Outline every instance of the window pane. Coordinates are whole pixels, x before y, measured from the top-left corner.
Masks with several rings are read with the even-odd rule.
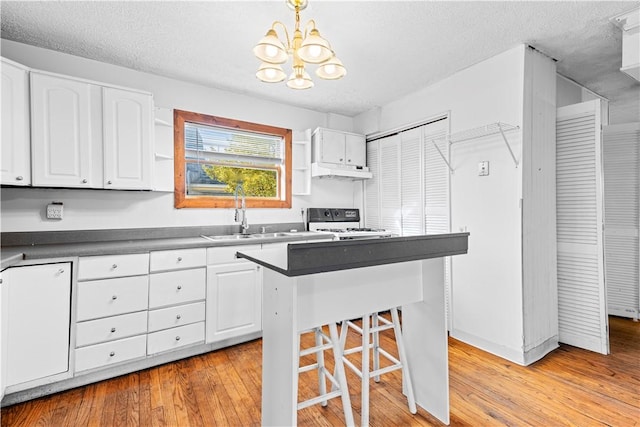
[[[209,207],[224,208],[233,207],[235,190],[239,183],[242,187],[246,196],[247,207],[291,208],[291,130],[265,125],[183,111],[174,110],[175,133],[175,204],[176,208],[191,207]]]

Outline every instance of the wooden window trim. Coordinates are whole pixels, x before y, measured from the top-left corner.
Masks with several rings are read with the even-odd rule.
[[[224,118],[180,110],[174,110],[174,200],[175,208],[235,208],[234,197],[206,196],[197,196],[187,197],[185,185],[185,158],[184,135],[184,124],[187,122],[245,130],[254,132],[280,136],[284,139],[285,147],[285,163],[284,167],[285,179],[284,189],[285,195],[284,200],[253,197],[246,197],[246,208],[291,208],[292,191],[291,187],[292,175],[292,130],[283,128]]]

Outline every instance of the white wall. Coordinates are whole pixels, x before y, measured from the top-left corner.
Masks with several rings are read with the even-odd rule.
[[[500,137],[492,137],[455,145],[452,154],[452,165],[455,171],[451,176],[452,231],[470,231],[468,255],[453,256],[452,299],[453,330],[473,344],[501,354],[521,354],[523,342],[522,298],[521,231],[520,224],[521,170],[516,167]],[[521,45],[457,73],[440,82],[387,105],[354,118],[354,126],[357,131],[369,134],[400,127],[446,111],[450,112],[451,133],[455,133],[498,121],[522,127],[523,104],[524,54],[526,47]],[[521,158],[521,134],[517,131],[508,135],[517,158]],[[477,173],[477,162],[485,160],[490,161],[490,176],[480,177]]]
[[[1,224],[3,232],[154,227],[233,224],[233,212],[229,209],[173,209],[173,193],[19,188],[3,188],[1,192]],[[6,40],[1,40],[2,56],[33,68],[153,92],[156,106],[179,109],[298,130],[332,125],[341,130],[353,131],[351,118],[331,113],[326,114],[171,79]],[[301,222],[301,209],[311,206],[361,207],[361,182],[313,179],[311,196],[293,196],[292,209],[251,209],[248,213],[249,223]],[[45,219],[46,205],[53,201],[64,202],[64,219],[60,221]]]

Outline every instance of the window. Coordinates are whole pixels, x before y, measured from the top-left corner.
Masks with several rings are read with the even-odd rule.
[[[246,195],[246,205],[250,208],[291,208],[291,152],[292,130],[189,112],[174,110],[175,208],[229,208],[235,206],[235,190],[239,184]]]

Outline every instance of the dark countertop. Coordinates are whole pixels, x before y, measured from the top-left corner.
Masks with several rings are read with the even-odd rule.
[[[119,254],[142,253],[159,250],[250,245],[272,243],[285,243],[303,240],[326,239],[326,234],[302,231],[300,232],[289,232],[286,236],[270,237],[259,237],[236,239],[211,240],[200,236],[176,237],[159,238],[152,233],[153,238],[144,239],[137,235],[132,239],[113,240],[107,241],[87,241],[73,242],[66,239],[59,243],[54,243],[51,238],[42,238],[39,243],[6,246],[2,246],[1,257],[2,261],[1,270],[24,260],[29,260]]]
[[[0,263],[0,270],[2,270],[18,263],[24,259],[24,253],[19,251],[14,251],[12,250],[8,251],[2,250],[0,258],[1,258]]]
[[[462,254],[466,254],[468,250],[468,239],[469,233],[450,233],[441,234],[357,240],[349,240],[290,245],[286,248],[278,248],[270,250],[238,252],[237,256],[251,261],[290,277],[326,272],[403,262]]]

